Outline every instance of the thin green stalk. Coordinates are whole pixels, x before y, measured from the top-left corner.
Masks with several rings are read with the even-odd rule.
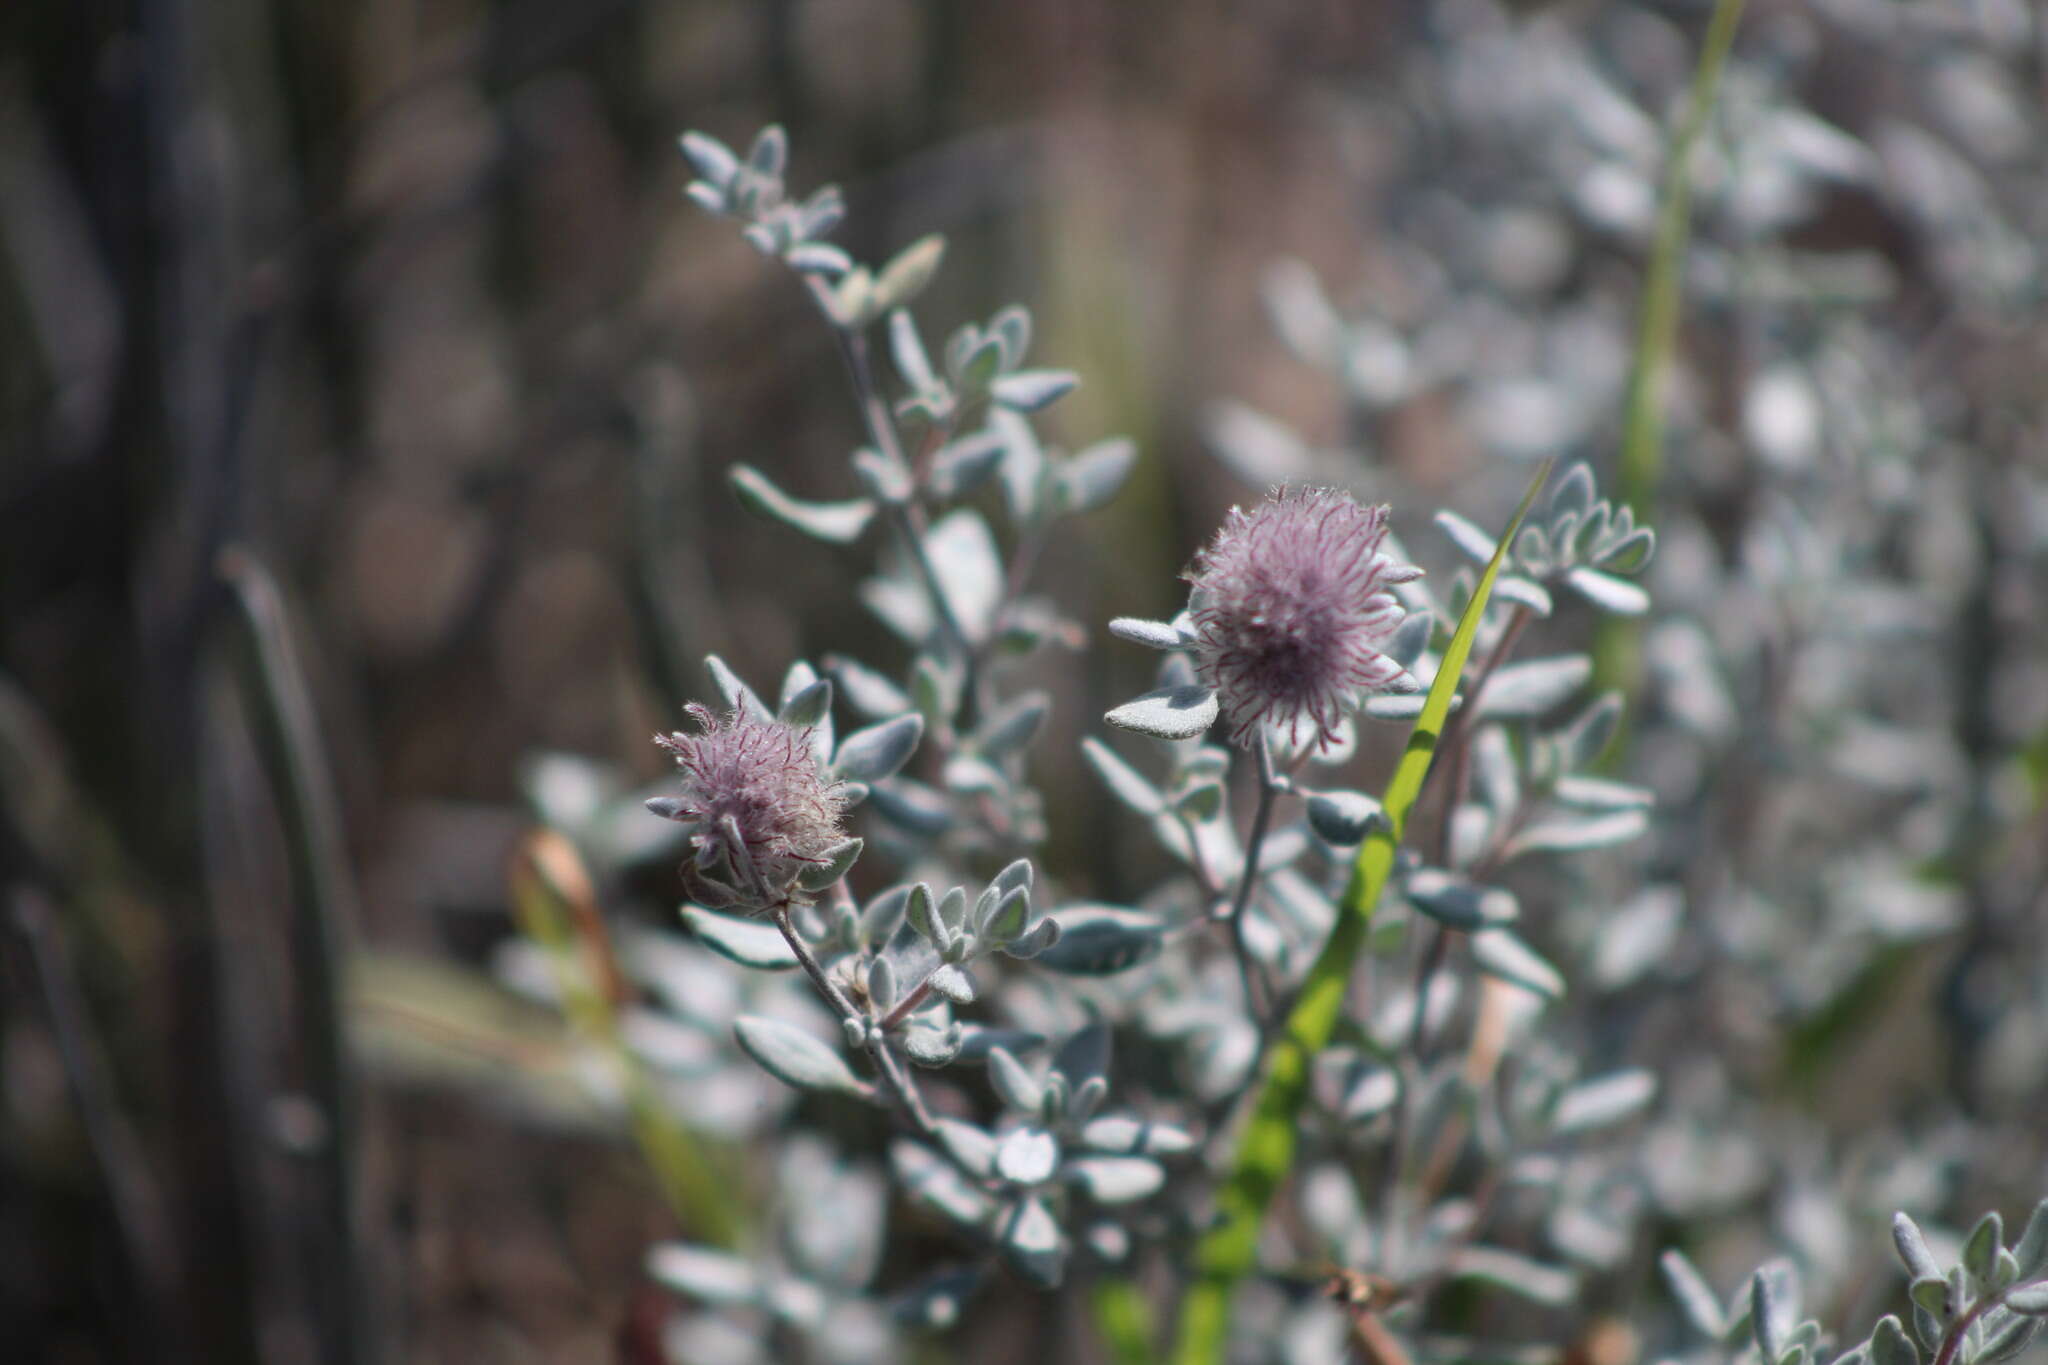
[[[310,1093],[329,1125],[321,1156],[326,1175],[322,1195],[330,1294],[326,1315],[338,1360],[370,1361],[378,1355],[369,1270],[374,1264],[360,1227],[360,1142],[358,1081],[346,1041],[342,984],[347,940],[357,913],[356,889],[343,844],[337,798],[320,742],[311,698],[298,664],[281,593],[268,569],[248,550],[233,546],[223,550],[217,566],[247,631],[249,668],[245,688],[256,715],[284,825],[293,895],[290,941]]]
[[[1292,1169],[1312,1058],[1329,1043],[1410,813],[1422,788],[1506,550],[1551,471],[1547,461],[1530,485],[1476,587],[1443,658],[1423,708],[1387,788],[1383,804],[1387,826],[1368,837],[1357,856],[1330,938],[1311,966],[1301,991],[1271,1046],[1263,1087],[1257,1096],[1231,1170],[1218,1192],[1218,1222],[1196,1247],[1193,1282],[1182,1304],[1175,1360],[1181,1365],[1216,1365],[1225,1355],[1232,1292],[1253,1267],[1259,1230],[1269,1203]]]
[[[1692,155],[1713,111],[1721,75],[1744,7],[1744,0],[1715,0],[1680,123],[1674,131],[1660,191],[1659,211],[1638,319],[1638,333],[1626,398],[1617,493],[1643,525],[1653,520],[1663,465],[1663,398],[1682,302],[1682,268],[1689,237]],[[1631,688],[1638,673],[1638,626],[1632,619],[1604,617],[1594,648],[1598,686]]]

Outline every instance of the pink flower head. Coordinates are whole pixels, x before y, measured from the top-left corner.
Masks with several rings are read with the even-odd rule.
[[[1292,744],[1300,744],[1305,723],[1320,746],[1332,743],[1342,717],[1357,705],[1360,693],[1413,690],[1416,684],[1403,667],[1381,652],[1405,613],[1387,587],[1420,577],[1419,568],[1397,563],[1379,550],[1386,534],[1387,506],[1363,506],[1343,491],[1292,486],[1277,490],[1249,513],[1235,507],[1185,577],[1193,586],[1194,659],[1200,679],[1215,692],[1233,744],[1249,749],[1260,724],[1283,726]]]
[[[799,900],[799,880],[806,869],[829,862],[832,850],[846,839],[841,823],[845,800],[841,784],[826,780],[812,752],[809,730],[736,710],[721,717],[700,704],[686,708],[703,733],[656,736],[655,742],[674,757],[683,774],[682,795],[655,805],[658,812],[692,827],[690,843],[696,855],[683,869],[690,897],[711,908],[741,905],[760,911]]]

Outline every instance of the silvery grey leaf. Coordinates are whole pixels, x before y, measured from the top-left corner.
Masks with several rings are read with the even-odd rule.
[[[1035,960],[1054,971],[1077,975],[1106,975],[1123,971],[1156,957],[1163,945],[1163,922],[1142,912],[1104,905],[1076,905],[1062,908],[1058,913],[1059,933],[1055,942],[1038,953]]]
[[[679,139],[680,149],[697,175],[714,187],[722,189],[730,183],[739,166],[738,158],[721,140],[704,133],[693,130],[683,133]]]
[[[1090,736],[1082,740],[1084,757],[1114,795],[1142,815],[1155,815],[1164,811],[1168,803],[1155,787],[1100,740]]]
[[[856,266],[841,277],[830,296],[830,310],[832,321],[840,328],[847,331],[861,331],[871,324],[881,311],[877,302],[874,277],[865,266]]]
[[[936,520],[924,540],[924,547],[954,618],[971,641],[987,640],[996,610],[1004,595],[1004,575],[1000,553],[985,520],[974,509],[960,506]]]
[[[1108,1024],[1097,1021],[1078,1029],[1060,1048],[1054,1060],[1054,1071],[1065,1078],[1070,1085],[1078,1085],[1091,1078],[1105,1076],[1108,1070],[1112,1039]]]
[[[2017,1259],[2009,1249],[2001,1249],[1994,1260],[1992,1273],[1984,1280],[1986,1290],[1994,1292],[2002,1290],[2018,1281],[2019,1275]]]
[[[783,255],[785,262],[798,273],[839,276],[853,267],[852,258],[842,249],[829,243],[799,242],[787,249]]]
[[[1965,1242],[1962,1253],[1961,1262],[1967,1273],[1980,1283],[1987,1283],[1992,1275],[1997,1256],[2002,1247],[2002,1218],[1996,1210],[1984,1214],[1974,1227]]]
[[[981,933],[988,942],[997,946],[1009,944],[1023,936],[1027,926],[1030,909],[1029,893],[1021,887],[1010,892],[1001,899],[996,910]]]
[[[1012,1131],[1001,1140],[996,1150],[995,1170],[1000,1177],[1014,1184],[1035,1185],[1050,1178],[1059,1165],[1060,1155],[1059,1145],[1052,1133],[1035,1126],[1025,1126]]]
[[[966,496],[979,487],[999,469],[1007,449],[1003,434],[993,429],[988,429],[949,443],[933,457],[927,479],[927,487],[932,498],[943,502]]]
[[[1676,887],[1655,884],[1637,893],[1608,919],[1595,946],[1591,968],[1595,983],[1611,991],[1637,981],[1668,956],[1683,918],[1684,897]]]
[[[1456,874],[1439,869],[1423,868],[1409,875],[1405,887],[1406,897],[1418,910],[1450,928],[1467,933],[1511,923],[1519,917],[1519,906],[1514,894],[1504,888],[1479,885]]]
[[[995,401],[1002,406],[1025,413],[1036,413],[1050,406],[1078,386],[1079,377],[1071,371],[1052,369],[1020,370],[994,378],[989,388]]]
[[[928,942],[941,951],[951,935],[937,915],[935,898],[927,885],[921,882],[909,887],[905,902],[905,915],[910,926]]]
[[[1623,700],[1619,691],[1610,691],[1603,694],[1584,712],[1573,721],[1562,737],[1564,744],[1564,762],[1567,770],[1579,770],[1594,762],[1604,751],[1618,728],[1623,708]]]
[[[2019,1355],[2031,1342],[2042,1326],[2041,1318],[1994,1310],[1982,1320],[1982,1341],[1975,1354],[1970,1357],[1971,1364],[2007,1360]]]
[[[1654,554],[1656,546],[1656,535],[1653,529],[1645,527],[1609,541],[1600,546],[1593,560],[1594,567],[1607,574],[1637,574],[1648,565]]]
[[[995,408],[990,415],[990,428],[1000,434],[1004,443],[1004,455],[1000,466],[1006,509],[1012,525],[1031,526],[1038,521],[1042,502],[1052,478],[1046,457],[1028,418],[1009,409]]]
[[[1632,1119],[1646,1109],[1655,1096],[1657,1084],[1654,1074],[1646,1069],[1637,1068],[1617,1072],[1578,1084],[1565,1091],[1558,1101],[1551,1119],[1551,1133],[1558,1136],[1601,1129]]]
[[[778,218],[773,220],[752,223],[742,229],[741,235],[744,240],[763,256],[773,257],[781,255],[791,243],[788,222]]]
[[[2042,1199],[2033,1209],[2014,1250],[2022,1279],[2034,1279],[2048,1272],[2048,1199]]]
[[[676,1242],[663,1242],[649,1248],[644,1264],[649,1276],[671,1290],[709,1304],[742,1304],[755,1302],[761,1290],[760,1280],[753,1267],[741,1258],[706,1247]]]
[[[2036,1282],[2008,1291],[2003,1300],[2004,1304],[2016,1313],[2034,1316],[2048,1315],[2048,1284]]]
[[[875,808],[886,819],[903,829],[919,835],[936,836],[947,831],[953,824],[952,808],[946,797],[928,786],[899,775],[875,786],[869,794]]]
[[[1140,1120],[1129,1116],[1109,1116],[1088,1121],[1080,1133],[1082,1146],[1094,1151],[1113,1154],[1163,1156],[1184,1154],[1195,1149],[1195,1138],[1184,1129],[1168,1124]]]
[[[1504,574],[1495,582],[1494,595],[1504,602],[1526,607],[1539,618],[1548,618],[1553,613],[1553,601],[1549,591],[1533,579],[1520,574]]]
[[[999,767],[978,756],[959,752],[947,760],[942,773],[942,784],[947,791],[959,796],[975,796],[987,794],[1001,794],[1010,787],[1009,779]]]
[[[1004,757],[1027,746],[1040,730],[1051,708],[1051,699],[1048,693],[1034,689],[1002,703],[983,719],[973,734],[973,745],[983,754],[992,758]]]
[[[1315,478],[1320,466],[1312,451],[1287,425],[1238,401],[1226,400],[1209,405],[1202,416],[1203,433],[1215,454],[1243,481],[1258,488]]]
[[[795,954],[778,930],[767,924],[715,914],[689,905],[680,910],[684,923],[705,946],[734,962],[747,967],[766,970],[787,970],[799,965]]]
[[[890,1148],[891,1163],[898,1180],[911,1195],[964,1227],[979,1228],[995,1211],[994,1202],[979,1188],[971,1184],[953,1166],[933,1152],[904,1138]]]
[[[1480,718],[1531,718],[1543,715],[1576,694],[1592,676],[1592,659],[1582,653],[1508,663],[1498,668],[1488,680],[1478,703]]]
[[[938,382],[912,315],[906,310],[900,308],[891,312],[888,319],[889,342],[897,373],[907,387],[915,393],[927,393],[937,388]]]
[[[845,216],[845,206],[842,194],[836,185],[829,184],[816,189],[803,204],[800,214],[800,235],[809,242],[827,235],[836,228]]]
[[[1649,610],[1650,598],[1647,592],[1636,584],[1584,566],[1568,570],[1565,575],[1565,583],[1596,606],[1611,613],[1625,615],[1639,615]]]
[[[684,187],[685,195],[707,212],[719,216],[728,216],[734,209],[726,192],[705,180],[693,180]]]
[[[934,1332],[947,1330],[958,1324],[964,1306],[978,1289],[984,1276],[978,1267],[944,1269],[920,1280],[891,1301],[891,1315],[896,1322],[908,1328]]]
[[[1553,567],[1548,532],[1540,525],[1525,525],[1518,534],[1513,549],[1513,560],[1525,573],[1539,577],[1547,575]]]
[[[842,1093],[867,1098],[874,1093],[870,1085],[856,1076],[836,1051],[806,1031],[781,1021],[759,1016],[744,1015],[734,1021],[733,1032],[742,1050],[768,1073],[794,1087]]]
[[[961,967],[948,963],[935,967],[928,980],[934,990],[956,1004],[972,1003],[978,996],[978,984],[972,973]]]
[[[682,799],[668,796],[649,797],[643,803],[645,808],[651,813],[668,820],[688,820],[687,805]]]
[[[841,742],[834,757],[835,776],[851,780],[876,783],[897,773],[915,750],[923,734],[925,720],[915,713],[908,713],[853,732]]]
[[[805,892],[818,892],[827,889],[846,875],[860,855],[864,846],[864,839],[856,837],[839,842],[826,852],[824,861],[805,867],[798,877],[798,884]]]
[[[939,1117],[934,1120],[935,1130],[941,1142],[962,1166],[984,1176],[992,1175],[996,1169],[998,1142],[995,1137],[980,1127],[953,1118]]]
[[[1066,1250],[1057,1221],[1043,1201],[1035,1196],[1025,1200],[1016,1213],[1007,1220],[1001,1246],[1006,1257],[1019,1272],[1044,1288],[1056,1288],[1063,1278]]]
[[[963,396],[984,394],[1006,364],[1003,341],[998,336],[977,334],[971,329],[964,329],[969,340],[965,346],[949,343],[947,350],[948,371],[956,387]]]
[[[1206,782],[1194,786],[1183,792],[1175,801],[1175,809],[1180,816],[1198,824],[1215,818],[1223,809],[1224,791],[1220,783]]]
[[[1106,503],[1121,489],[1135,465],[1137,454],[1136,445],[1126,438],[1114,438],[1091,445],[1059,466],[1059,485],[1064,511],[1077,514],[1092,510]],[[1008,381],[999,381],[998,390]]]
[[[1029,310],[1023,304],[1012,304],[1006,306],[990,319],[987,331],[1000,340],[1003,348],[1004,368],[1012,368],[1019,364],[1028,352],[1032,335],[1032,319]]]
[[[1942,1319],[1915,1303],[1911,1309],[1914,1331],[1920,1342],[1929,1352],[1937,1352],[1946,1330]]]
[[[1503,1249],[1485,1246],[1473,1246],[1462,1249],[1452,1257],[1448,1269],[1452,1278],[1477,1280],[1547,1307],[1558,1308],[1570,1305],[1577,1298],[1578,1277],[1568,1269],[1545,1264]]]
[[[901,309],[923,291],[937,273],[945,252],[945,240],[941,235],[933,234],[922,238],[902,250],[885,266],[877,277],[874,289],[874,308],[877,312]]]
[[[1196,684],[1157,690],[1110,710],[1103,718],[1110,724],[1163,740],[1183,740],[1199,736],[1212,725],[1219,711],[1218,699],[1208,688]]]
[[[1307,821],[1316,835],[1336,848],[1350,848],[1360,843],[1376,828],[1386,828],[1387,824],[1381,802],[1364,793],[1345,789],[1312,793],[1306,804]]]
[[[1141,1156],[1089,1156],[1072,1159],[1062,1170],[1062,1177],[1082,1187],[1097,1203],[1111,1205],[1131,1202],[1145,1198],[1163,1188],[1166,1173],[1156,1162]]]
[[[705,657],[705,666],[728,709],[741,712],[762,720],[771,719],[774,714],[748,686],[716,654]]]
[[[870,719],[886,719],[912,709],[908,694],[881,673],[845,656],[831,655],[826,657],[826,669],[849,705]]]
[[[1727,1326],[1716,1297],[1704,1278],[1692,1263],[1681,1251],[1670,1249],[1661,1254],[1659,1265],[1668,1285],[1688,1319],[1699,1332],[1711,1339],[1722,1339]]]
[[[1751,1324],[1754,1342],[1766,1361],[1776,1362],[1785,1347],[1772,1280],[1759,1270],[1753,1277],[1751,1283]]]
[[[1062,932],[1060,923],[1049,917],[1043,919],[1020,938],[1002,945],[1001,949],[1006,955],[1021,959],[1031,959],[1039,956],[1059,941]]]
[[[1894,1217],[1891,1228],[1894,1245],[1911,1280],[1940,1279],[1940,1271],[1916,1223],[1905,1212],[1897,1212]]]
[[[1648,813],[1638,809],[1615,811],[1596,815],[1560,817],[1533,824],[1509,841],[1502,853],[1506,860],[1537,852],[1574,852],[1615,845],[1636,838],[1649,828]]]
[[[1435,623],[1433,614],[1427,611],[1409,610],[1380,652],[1412,674],[1430,640]]]
[[[1553,1000],[1563,997],[1566,985],[1560,973],[1507,929],[1485,929],[1470,936],[1470,943],[1475,963],[1482,973],[1502,979]]]
[[[1392,1107],[1399,1097],[1400,1085],[1399,1077],[1388,1067],[1369,1065],[1360,1067],[1340,1097],[1337,1113],[1349,1123],[1362,1123],[1377,1117]]]
[[[964,888],[955,886],[938,899],[937,918],[951,933],[958,934],[964,931],[967,923],[967,900]]]
[[[989,1050],[987,1056],[990,1080],[999,1098],[1010,1108],[1019,1112],[1036,1115],[1043,1105],[1044,1090],[1008,1049],[996,1047]]]
[[[1361,709],[1369,718],[1382,721],[1413,721],[1421,715],[1427,697],[1421,692],[1372,695],[1364,700]],[[1461,692],[1453,695],[1451,711],[1455,713],[1462,708],[1464,697]]]
[[[1576,775],[1568,775],[1559,779],[1552,790],[1559,800],[1581,808],[1602,810],[1648,809],[1654,802],[1654,794],[1647,788],[1605,779]]]
[[[1565,516],[1576,518],[1583,515],[1594,504],[1596,492],[1594,477],[1588,464],[1582,461],[1573,464],[1553,490],[1547,504],[1547,517],[1553,523]]]
[[[1888,1314],[1879,1320],[1869,1340],[1871,1365],[1919,1365],[1919,1350],[1905,1332],[1896,1316]]]
[[[1093,1116],[1107,1096],[1108,1086],[1106,1078],[1100,1074],[1087,1078],[1076,1087],[1068,1108],[1070,1120],[1075,1123],[1085,1123]]]
[[[901,1039],[905,1054],[918,1065],[930,1068],[943,1067],[958,1059],[963,1049],[966,1035],[963,1026],[956,1021],[940,1026],[927,1025],[914,1020],[903,1028]]]
[[[765,179],[776,179],[782,176],[787,165],[788,143],[787,134],[780,125],[772,124],[761,129],[757,134],[748,153],[748,167],[753,173]]]
[[[1482,564],[1491,560],[1498,543],[1477,525],[1450,510],[1439,510],[1435,516],[1436,524],[1462,552]]]
[[[877,955],[871,961],[865,978],[869,1000],[874,1010],[884,1014],[893,1007],[899,998],[895,970],[889,958],[884,955]]]
[[[1189,642],[1175,626],[1168,623],[1125,617],[1110,620],[1108,627],[1110,633],[1119,638],[1160,650],[1172,650],[1185,648]]]

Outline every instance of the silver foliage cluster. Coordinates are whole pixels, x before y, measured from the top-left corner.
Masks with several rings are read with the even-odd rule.
[[[2048,963],[1990,952],[1954,988],[1990,1045],[1970,1053],[1979,1113],[1835,1135],[1743,1084],[1741,1054],[1768,1025],[1822,1054],[1843,1045],[1827,1028],[1938,934],[2001,924],[1924,870],[2016,799],[1977,785],[1946,708],[1964,690],[1961,629],[1991,558],[1954,511],[1999,500],[1939,459],[1956,420],[1883,382],[1902,358],[1852,298],[1745,300],[1725,265],[1748,250],[1807,280],[1777,243],[1831,184],[1974,183],[1917,128],[1867,148],[1787,101],[1784,71],[1732,71],[1729,144],[1765,161],[1767,174],[1705,171],[1709,304],[1760,307],[1802,335],[1803,356],[1756,375],[1741,400],[1747,465],[1681,392],[1677,511],[1652,532],[1594,478],[1624,384],[1626,340],[1614,299],[1565,292],[1559,254],[1586,233],[1640,242],[1659,141],[1651,114],[1562,29],[1523,35],[1483,4],[1428,74],[1444,136],[1525,150],[1530,174],[1485,179],[1441,157],[1404,237],[1419,296],[1349,315],[1299,263],[1274,271],[1267,297],[1282,339],[1346,388],[1365,429],[1414,394],[1443,390],[1490,454],[1571,458],[1509,551],[1433,779],[1372,930],[1355,1019],[1314,1063],[1302,1152],[1238,1311],[1233,1359],[1314,1365],[1342,1358],[1352,1323],[1300,1267],[1359,1267],[1400,1288],[1379,1315],[1420,1361],[1527,1353],[1641,1266],[1651,1232],[1678,1229],[1718,1275],[1764,1240],[1787,1248],[1723,1300],[1682,1251],[1661,1258],[1674,1312],[1642,1314],[1641,1329],[1670,1359],[1959,1365],[2018,1353],[2047,1309],[2048,1212],[2008,1248],[1996,1213],[1962,1236],[1898,1215],[1908,1305],[1845,1348],[1801,1303],[1837,1305],[1870,1274],[1869,1231],[1897,1206],[1938,1215],[1985,1156],[2010,1148],[2048,1040]],[[1415,717],[1494,540],[1477,515],[1439,512],[1426,554],[1376,538],[1389,595],[1370,645],[1391,671],[1303,726],[1283,707],[1226,747],[1200,589],[1171,621],[1112,620],[1109,635],[1161,651],[1155,689],[1107,716],[1140,742],[1083,741],[1087,765],[1173,868],[1131,905],[1048,884],[1029,857],[1050,818],[1029,766],[1052,697],[1011,683],[1018,660],[1094,633],[1031,588],[1031,570],[1068,519],[1112,498],[1137,456],[1119,439],[1059,453],[1032,426],[1077,380],[1030,364],[1031,315],[1012,305],[929,346],[909,308],[943,261],[934,237],[870,267],[825,240],[845,213],[837,191],[789,192],[787,139],[769,128],[743,154],[690,133],[691,197],[791,271],[838,342],[866,431],[840,487],[804,497],[739,464],[730,485],[749,512],[829,548],[877,540],[859,595],[908,662],[833,657],[790,665],[770,707],[718,660],[709,669],[724,713],[803,730],[818,781],[841,789],[859,830],[799,871],[772,924],[695,891],[675,930],[623,936],[622,955],[655,1004],[628,1012],[625,1033],[692,1125],[775,1142],[776,1232],[749,1258],[675,1242],[649,1252],[649,1273],[707,1311],[680,1321],[679,1360],[764,1360],[764,1329],[796,1333],[821,1361],[902,1360],[907,1334],[950,1329],[1004,1270],[1041,1289],[1153,1270],[1181,1277],[1272,1029],[1334,923],[1355,849],[1386,817],[1359,773]],[[1255,490],[1310,482],[1394,507],[1399,529],[1425,526],[1397,472],[1311,447],[1268,416],[1225,402],[1207,422],[1218,455]],[[721,845],[696,826],[620,819],[635,797],[678,816],[675,792],[590,791],[540,766],[529,782],[547,818],[622,863],[672,861]],[[1978,183],[1978,219],[1912,198],[1960,291],[1993,302],[2034,250]],[[1594,690],[1593,631],[1640,617],[1647,708],[1625,718],[1620,692]],[[954,1262],[892,1282],[883,1252],[905,1216],[952,1239]],[[1994,661],[2000,695],[2026,696],[2048,664],[2019,646]],[[882,1110],[894,1133],[876,1142],[839,1121],[849,1106]],[[1743,517],[1715,521],[1698,511],[1753,477]],[[1602,765],[1625,721],[1634,753],[1626,782]],[[1483,1295],[1481,1313],[1436,1312],[1454,1284]],[[1492,477],[1461,506],[1497,508],[1504,483]]]

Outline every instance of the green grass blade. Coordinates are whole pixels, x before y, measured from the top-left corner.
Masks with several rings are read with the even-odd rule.
[[[1638,330],[1626,395],[1617,492],[1621,501],[1632,509],[1639,525],[1653,523],[1663,467],[1663,397],[1680,312],[1682,266],[1690,231],[1691,159],[1717,98],[1720,76],[1733,41],[1746,0],[1715,0],[1681,120],[1672,137],[1660,193],[1658,215],[1638,318]],[[1639,622],[1633,618],[1603,617],[1595,642],[1596,686],[1601,689],[1619,687],[1632,694],[1639,672]],[[1624,744],[1609,749],[1609,763],[1616,761]]]
[[[1240,1142],[1233,1166],[1218,1193],[1218,1222],[1196,1246],[1193,1283],[1182,1303],[1175,1360],[1181,1365],[1214,1365],[1224,1359],[1232,1291],[1253,1267],[1259,1230],[1268,1205],[1293,1166],[1299,1115],[1306,1097],[1310,1062],[1329,1042],[1340,1017],[1347,988],[1409,816],[1421,790],[1505,553],[1552,469],[1547,461],[1530,485],[1477,584],[1452,639],[1382,800],[1389,827],[1368,837],[1357,856],[1331,936],[1311,966],[1301,992],[1272,1045],[1263,1084]]]

